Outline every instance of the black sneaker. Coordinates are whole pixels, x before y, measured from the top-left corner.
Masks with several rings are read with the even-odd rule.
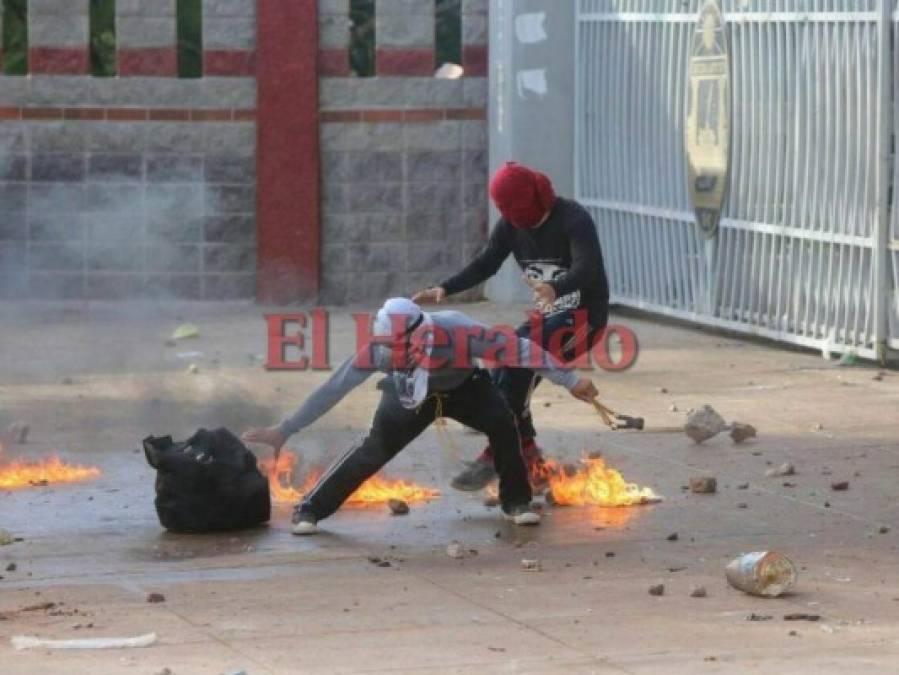
[[[296,505],[292,518],[292,534],[302,536],[315,534],[318,532],[317,523],[317,517],[309,511],[303,511],[300,505]]]
[[[528,504],[521,504],[503,510],[503,515],[505,519],[510,521],[517,525],[524,526],[531,526],[538,525],[541,519],[540,515]]]
[[[462,491],[472,492],[482,490],[497,478],[495,470],[492,464],[479,459],[469,463],[467,467],[460,473],[452,479],[451,484],[454,489]]]

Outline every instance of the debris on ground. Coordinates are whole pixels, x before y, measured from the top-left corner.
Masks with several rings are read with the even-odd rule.
[[[678,412],[679,410],[676,404],[671,404],[669,407],[669,412]]]
[[[728,427],[725,421],[710,405],[704,405],[698,410],[694,411],[690,414],[684,427],[684,431],[694,442],[698,444],[713,437]]]
[[[452,542],[447,546],[446,551],[446,555],[451,558],[458,559],[464,558],[466,554],[465,550],[459,542]]]
[[[667,541],[676,541],[680,538],[679,537],[678,533],[675,532],[667,536]]]
[[[192,363],[187,367],[187,372],[190,374],[198,374],[199,372],[199,367],[196,363]]]
[[[773,619],[773,615],[767,615],[757,614],[753,612],[749,615],[746,616],[746,620],[749,621],[759,622],[760,621],[769,621]]]
[[[772,468],[767,470],[765,474],[768,477],[778,477],[795,475],[795,468],[793,464],[789,462],[786,462],[777,467]]]
[[[10,442],[16,444],[25,444],[27,440],[30,431],[30,427],[27,423],[20,421],[15,421],[7,426],[2,436]]]
[[[856,352],[852,350],[849,350],[842,355],[839,361],[839,366],[852,366],[856,365],[858,361],[858,357]]]
[[[886,534],[890,532],[890,527],[885,525],[881,526],[878,531],[879,534]]]
[[[665,589],[664,584],[656,584],[649,587],[648,591],[651,596],[660,596],[664,595]]]
[[[173,671],[169,668],[168,667],[164,667],[155,674],[156,675],[173,675]]]
[[[748,503],[744,502],[740,502],[735,506],[740,509],[747,509],[748,507]]]
[[[693,587],[691,591],[690,596],[696,598],[703,598],[707,597],[707,591],[705,587],[701,585],[698,585]]]
[[[6,566],[5,571],[9,572],[13,572],[17,570],[17,564],[13,562],[11,562]]]
[[[149,633],[141,636],[121,638],[93,638],[56,640],[52,639],[42,639],[35,636],[14,636],[9,640],[15,650],[34,649],[109,649],[149,647],[157,641],[157,633]]]
[[[541,571],[542,567],[540,561],[536,559],[521,559],[521,565],[522,569],[526,571]]]
[[[749,483],[742,483],[737,485],[737,489],[740,490],[747,490],[749,487]]]
[[[383,568],[392,567],[392,563],[389,561],[377,556],[369,556],[368,561],[374,565],[378,566]]]
[[[730,436],[734,443],[739,444],[751,438],[755,438],[757,434],[755,427],[749,424],[734,421],[731,425]]]
[[[387,504],[389,509],[393,515],[407,515],[410,511],[410,507],[406,501],[399,499],[390,499]]]
[[[831,484],[832,490],[837,491],[847,491],[849,488],[849,481],[839,481]]]
[[[690,490],[694,493],[701,494],[708,494],[715,493],[717,489],[717,481],[715,477],[711,476],[699,476],[695,477],[691,477],[689,481]]]
[[[147,602],[153,604],[162,603],[166,600],[165,596],[161,593],[156,592],[152,592],[147,594],[146,599]]]
[[[820,620],[820,615],[804,613],[793,613],[784,615],[783,619],[786,621],[807,621],[816,622]]]
[[[794,586],[797,579],[797,571],[795,566],[789,558],[777,552],[769,551],[746,553],[727,564],[725,572],[726,579],[731,586],[748,594],[766,597],[775,597],[779,596]]]
[[[0,528],[0,546],[8,545],[14,543],[16,539],[13,534],[6,530]]]
[[[195,338],[199,337],[200,333],[199,329],[195,324],[189,323],[184,323],[175,328],[170,339],[174,341]]]

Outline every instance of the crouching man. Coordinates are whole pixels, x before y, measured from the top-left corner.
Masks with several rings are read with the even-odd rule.
[[[588,401],[599,395],[592,381],[562,368],[560,363],[535,343],[488,327],[457,311],[425,313],[409,299],[395,298],[387,301],[377,314],[371,342],[345,361],[323,385],[311,394],[295,414],[276,427],[251,429],[243,434],[244,441],[270,444],[277,449],[293,434],[315,422],[376,370],[392,375],[390,384],[384,388],[369,433],[360,443],[348,449],[329,469],[295,509],[292,521],[294,535],[316,534],[318,521],[332,515],[355,490],[425,430],[439,416],[449,417],[486,435],[494,451],[492,459],[499,481],[500,500],[504,516],[518,525],[536,525],[540,519],[530,506],[532,494],[514,417],[508,403],[486,372],[470,364],[475,357],[499,358],[503,351],[514,353],[518,362],[540,371],[552,382],[568,389],[574,397]]]

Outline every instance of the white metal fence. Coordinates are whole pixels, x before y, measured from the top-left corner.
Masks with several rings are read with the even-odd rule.
[[[683,133],[690,47],[700,0],[577,0],[576,39],[576,197],[594,213],[604,248],[614,302],[810,346],[875,357],[888,339],[892,322],[892,344],[899,347],[899,317],[892,290],[899,282],[899,212],[892,212],[892,244],[888,241],[893,92],[890,31],[899,27],[892,0],[726,0],[722,1],[731,53],[732,121],[730,188],[717,238],[707,242],[696,227],[687,189]]]

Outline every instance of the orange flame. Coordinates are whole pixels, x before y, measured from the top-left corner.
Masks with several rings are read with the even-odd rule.
[[[366,481],[347,499],[346,503],[358,505],[382,504],[392,499],[402,500],[411,503],[426,501],[440,496],[438,490],[422,486],[403,480],[390,480],[375,476]],[[312,489],[320,477],[321,472],[313,472],[307,476],[301,488],[297,489],[292,484],[297,457],[292,453],[283,450],[276,464],[270,459],[259,460],[260,468],[268,474],[272,500],[277,503],[295,503],[302,499],[303,495]]]
[[[605,507],[626,507],[657,502],[662,500],[651,488],[639,486],[633,483],[628,483],[618,471],[607,466],[601,457],[585,457],[577,464],[561,464],[553,460],[546,461],[538,470],[549,486],[548,492],[553,502],[559,505],[582,506],[589,505]]]
[[[78,465],[71,465],[63,462],[57,455],[40,461],[14,460],[7,462],[0,461],[0,489],[17,489],[59,483],[70,483],[90,480],[99,476],[101,472],[98,468]],[[0,459],[2,457],[2,446],[0,446]]]

